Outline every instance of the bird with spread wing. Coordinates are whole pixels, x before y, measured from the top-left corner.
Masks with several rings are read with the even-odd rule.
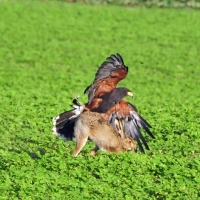
[[[95,75],[95,78],[92,84],[85,89],[84,93],[88,95],[88,102],[84,105],[80,105],[76,99],[74,99],[73,104],[73,109],[65,112],[53,118],[53,123],[54,125],[53,132],[57,135],[67,139],[73,139],[73,135],[75,123],[78,116],[83,112],[87,110],[94,112],[102,113],[104,119],[109,121],[117,130],[119,134],[126,134],[130,135],[133,139],[137,141],[140,151],[144,153],[143,144],[148,151],[149,147],[143,135],[142,134],[141,129],[144,129],[149,136],[155,138],[149,129],[151,128],[150,124],[141,116],[139,115],[138,111],[135,106],[128,102],[122,99],[126,96],[133,96],[132,92],[128,89],[123,87],[116,88],[118,82],[126,77],[128,73],[128,67],[124,65],[124,62],[120,54],[118,54],[109,56],[106,61],[101,64]]]

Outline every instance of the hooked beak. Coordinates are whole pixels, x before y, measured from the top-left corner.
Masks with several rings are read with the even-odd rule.
[[[129,91],[128,93],[127,91],[127,95],[133,97],[133,93]]]

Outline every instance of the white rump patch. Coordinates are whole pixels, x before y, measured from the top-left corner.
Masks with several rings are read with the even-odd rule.
[[[57,135],[57,131],[56,127],[53,127],[52,130],[53,134]]]
[[[73,116],[68,119],[70,120],[76,118],[82,113],[85,107],[86,106],[81,106],[73,105],[73,108],[75,108],[75,110],[73,110],[74,115]]]
[[[52,121],[54,126],[55,124],[56,126],[56,121],[61,117],[59,116],[55,116],[56,117],[53,117]]]

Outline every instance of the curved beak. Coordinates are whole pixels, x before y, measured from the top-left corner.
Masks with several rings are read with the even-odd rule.
[[[129,91],[128,93],[127,91],[127,95],[133,97],[133,93]]]

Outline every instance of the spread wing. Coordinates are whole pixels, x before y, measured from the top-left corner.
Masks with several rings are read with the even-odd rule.
[[[88,109],[92,111],[105,113],[104,117],[117,129],[120,134],[124,132],[132,137],[137,141],[140,151],[144,152],[143,144],[147,150],[149,147],[143,135],[142,134],[141,129],[144,129],[149,136],[155,138],[149,129],[151,128],[150,124],[143,118],[139,115],[137,110],[135,106],[128,102],[122,99],[123,97],[117,101],[116,100],[117,96],[121,96],[115,92],[116,95],[103,98],[114,91],[119,81],[125,78],[128,72],[128,67],[125,66],[122,57],[118,54],[109,56],[107,59],[99,68],[95,76],[94,83],[87,87],[84,93],[88,93],[88,102],[86,106]],[[120,90],[117,91],[120,93]]]
[[[124,63],[123,59],[120,54],[117,53],[116,55],[112,55],[109,57],[108,57],[106,61],[102,63],[97,72],[94,79],[93,84],[92,84],[85,89],[84,94],[88,92],[88,96],[89,104],[94,97],[99,97],[105,93],[107,93],[111,91],[116,88],[116,86],[120,80],[124,79],[126,76],[128,72],[128,67],[124,65]]]
[[[149,136],[153,138],[154,138],[154,136],[149,129],[151,126],[143,117],[139,115],[137,110],[135,106],[128,102],[124,100],[121,100],[120,102],[113,107],[106,113],[105,118],[106,119],[120,132],[119,127],[118,129],[120,123],[122,122],[124,130],[125,130],[126,134],[130,135],[133,139],[137,141],[140,151],[144,153],[144,151],[143,144],[148,151],[149,147],[143,135],[142,134],[141,129],[144,129]]]

